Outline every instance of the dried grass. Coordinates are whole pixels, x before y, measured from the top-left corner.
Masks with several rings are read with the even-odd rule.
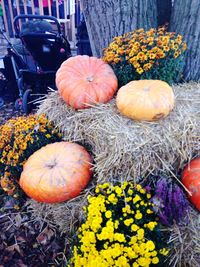
[[[40,203],[35,201],[31,199],[27,201],[25,205],[27,209],[32,215],[32,219],[36,221],[40,220],[41,221],[45,222],[49,225],[58,229],[61,233],[64,232],[68,233],[69,238],[74,235],[74,234],[80,225],[84,218],[84,214],[82,208],[84,206],[87,204],[87,195],[92,194],[93,188],[92,184],[90,187],[85,190],[81,195],[69,201],[61,203],[55,204],[50,204]]]
[[[174,227],[168,230],[171,232],[170,239],[169,243],[171,244],[173,248],[170,255],[170,260],[169,262],[170,266],[175,267],[199,267],[200,265],[200,216],[199,212],[196,211],[191,209],[188,213],[187,217],[184,220],[180,225],[174,225]]]
[[[94,165],[95,177],[89,187],[77,198],[64,203],[51,205],[38,203],[32,200],[27,201],[27,206],[31,210],[33,218],[44,220],[51,224],[56,224],[61,231],[73,232],[77,227],[83,217],[82,206],[86,204],[87,197],[96,182],[127,180],[131,178],[138,180],[142,177],[146,177],[152,173],[156,174],[157,172],[167,174],[177,179],[178,173],[191,158],[200,154],[200,83],[190,83],[173,86],[176,98],[176,107],[166,118],[156,122],[135,122],[121,115],[116,108],[114,100],[106,104],[97,105],[89,109],[75,111],[66,105],[59,96],[57,92],[50,92],[46,100],[42,102],[38,110],[38,114],[45,113],[49,119],[53,121],[55,125],[64,135],[65,140],[80,142],[92,151],[95,160]],[[193,267],[200,266],[199,253],[200,253],[199,246],[200,232],[197,227],[198,221],[193,212],[191,212],[191,216],[190,225],[184,224],[179,228],[178,226],[172,229],[171,240],[175,242],[174,253],[172,257],[172,266],[189,266]]]

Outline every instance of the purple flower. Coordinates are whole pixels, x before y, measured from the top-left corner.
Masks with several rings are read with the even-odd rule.
[[[184,216],[185,216],[186,212],[189,207],[189,202],[181,188],[172,180],[168,178],[160,178],[157,182],[155,186],[155,193],[153,194],[152,201],[154,204],[154,209],[163,224],[169,226],[173,224],[174,222],[179,223]]]

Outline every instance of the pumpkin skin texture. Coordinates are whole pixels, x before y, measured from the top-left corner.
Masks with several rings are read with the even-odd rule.
[[[200,158],[197,158],[193,160],[184,168],[182,175],[181,180],[185,187],[191,192],[191,197],[189,194],[188,196],[190,200],[196,208],[200,211]]]
[[[167,116],[174,107],[175,99],[174,94],[172,89],[166,82],[157,80],[140,80],[138,81],[132,81],[120,88],[117,94],[116,100],[116,104],[120,112],[124,115],[132,119],[140,121],[144,120],[145,121],[155,121],[159,119]]]
[[[88,152],[81,146],[77,144],[68,142],[57,142],[55,143],[46,145],[31,155],[24,165],[19,182],[20,186],[29,197],[39,202],[54,203],[65,201],[75,197],[79,195],[82,189],[86,187],[92,175],[91,167],[92,159]]]
[[[116,77],[111,67],[106,63],[100,59],[94,57],[90,57],[86,55],[83,56],[79,55],[80,56],[71,57],[62,63],[56,74],[56,84],[58,91],[60,95],[66,103],[75,109],[80,109],[89,108],[91,104],[93,105],[96,103],[104,103],[108,102],[112,98],[118,87],[118,82]]]

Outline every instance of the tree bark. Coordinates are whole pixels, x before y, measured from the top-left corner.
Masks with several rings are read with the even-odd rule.
[[[198,81],[200,80],[200,0],[175,0],[172,12],[172,16],[170,24],[170,30],[182,35],[183,35],[184,39],[186,42],[188,47],[186,53],[186,58],[184,66],[184,79],[187,81],[191,80]]]
[[[108,46],[108,45],[114,36],[118,36],[130,31],[140,28],[148,29],[152,27],[157,27],[157,5],[156,0],[91,0],[81,0],[82,8],[83,13],[85,18],[92,50],[94,56],[102,56],[102,49]]]
[[[171,13],[172,7],[172,0],[157,0],[158,19],[158,26],[162,26],[166,24],[169,24],[170,22]]]

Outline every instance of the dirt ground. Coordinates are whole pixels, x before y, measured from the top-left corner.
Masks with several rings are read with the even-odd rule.
[[[23,114],[23,113],[18,110],[15,109],[14,104],[13,102],[9,103],[5,103],[0,109],[0,125],[3,124],[9,119],[13,117],[19,116]]]

